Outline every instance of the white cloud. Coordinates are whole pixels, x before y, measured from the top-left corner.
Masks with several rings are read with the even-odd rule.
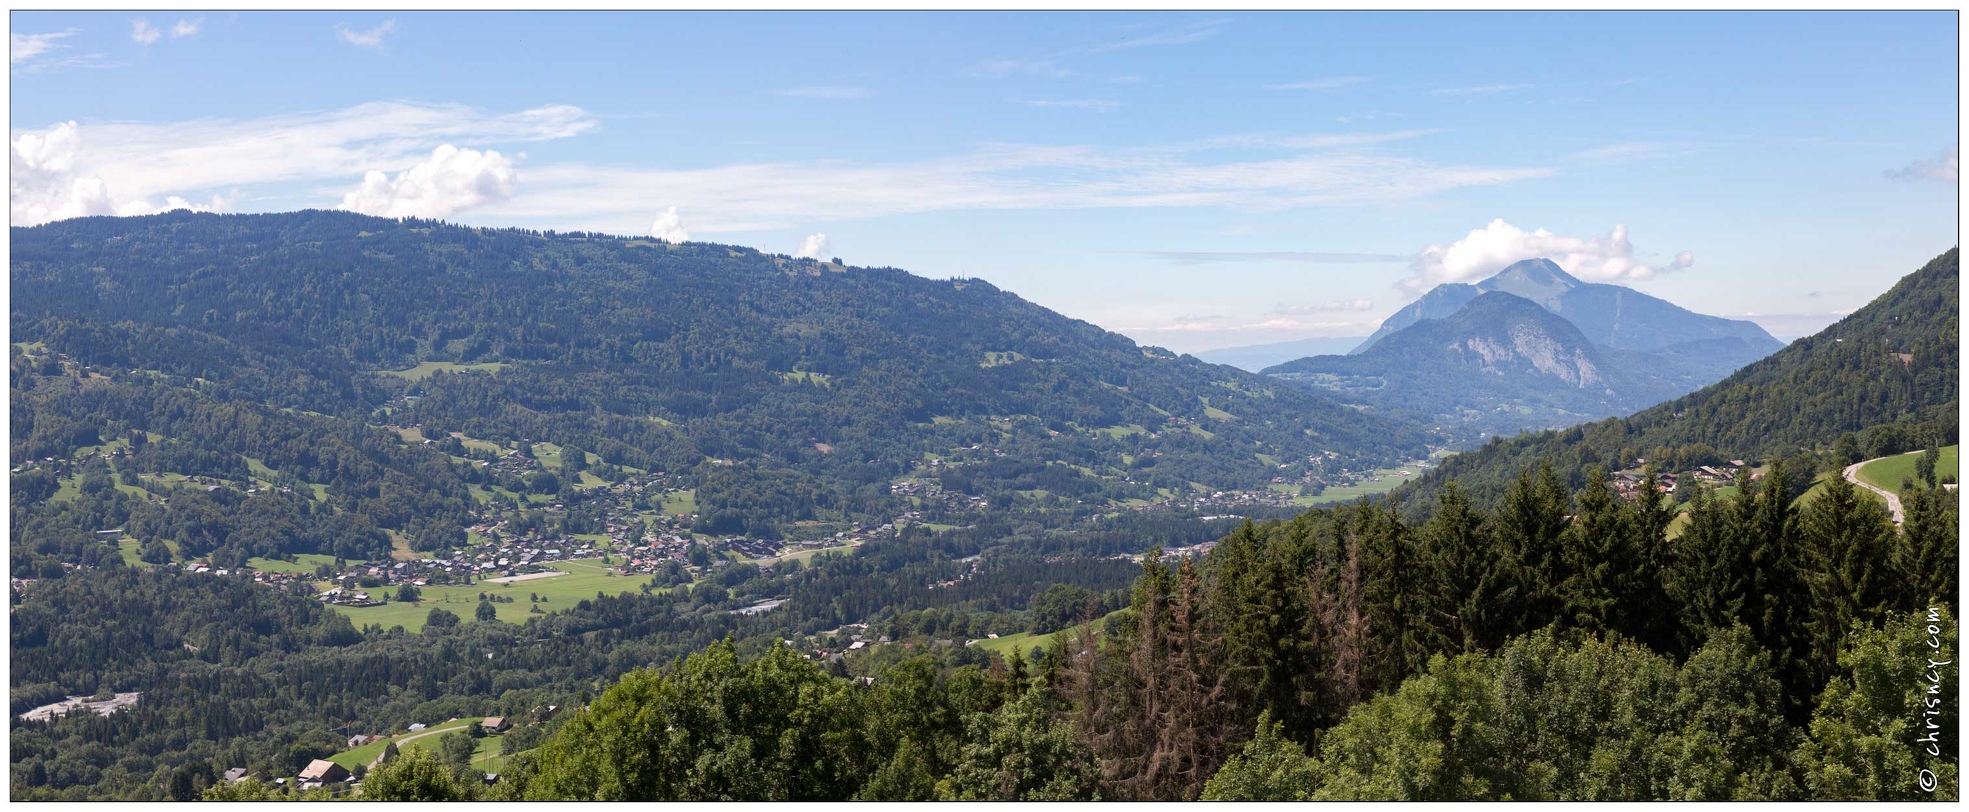
[[[1299,316],[1329,313],[1352,312],[1365,312],[1373,309],[1374,305],[1372,300],[1364,298],[1358,298],[1347,300],[1335,300],[1317,304],[1303,305],[1279,305],[1271,311],[1273,315],[1286,316]]]
[[[570,137],[594,126],[594,119],[577,107],[553,106],[500,115],[460,105],[373,103],[336,111],[241,120],[215,119],[163,124],[137,123],[77,124],[72,121],[16,135],[11,223],[20,227],[85,214],[149,213],[157,207],[146,202],[175,195],[189,200],[254,185],[302,181],[331,181],[340,185],[373,169],[400,171],[428,158],[435,145],[449,142],[506,143]]]
[[[1108,112],[1123,106],[1120,102],[1106,99],[1069,99],[1067,100],[1035,100],[1028,102],[1032,106],[1052,108],[1085,109],[1101,112]]]
[[[832,252],[832,246],[830,241],[824,233],[814,233],[806,236],[795,256],[800,257],[817,259]]]
[[[72,29],[66,31],[36,34],[10,33],[10,65],[17,65],[66,46],[56,41],[73,35],[76,31]]]
[[[649,229],[650,236],[672,243],[682,243],[689,241],[689,233],[684,229],[677,206],[672,206],[658,214]]]
[[[1310,90],[1323,91],[1334,90],[1364,83],[1369,81],[1369,77],[1355,76],[1336,76],[1301,82],[1268,85],[1268,89],[1281,90]]]
[[[834,100],[850,100],[866,98],[872,94],[869,90],[861,87],[843,86],[805,86],[790,88],[780,91],[781,95],[795,97]]]
[[[15,225],[28,225],[59,219],[104,215],[142,215],[183,208],[204,211],[230,210],[231,197],[214,196],[209,204],[195,204],[178,195],[167,196],[163,205],[153,205],[143,198],[115,197],[101,177],[76,172],[77,161],[83,147],[79,126],[71,120],[40,131],[29,131],[11,140],[10,185],[11,220]]]
[[[1591,163],[1612,164],[1629,162],[1659,156],[1662,152],[1665,145],[1655,142],[1628,142],[1615,144],[1574,152],[1567,156],[1568,160]]]
[[[1092,48],[1089,53],[1097,53],[1141,47],[1188,44],[1210,37],[1217,33],[1229,20],[1220,19],[1183,24],[1164,29],[1144,36],[1124,39]]]
[[[352,45],[381,51],[386,37],[395,32],[397,27],[394,19],[389,19],[366,31],[353,31],[343,24],[338,23],[335,27],[339,40]]]
[[[1074,75],[1073,71],[1061,67],[1053,59],[991,59],[983,60],[968,71],[969,75],[991,78],[1003,78],[1016,75],[1030,75],[1051,78],[1066,78]]]
[[[1902,168],[1888,171],[1885,175],[1894,179],[1928,179],[1953,184],[1958,183],[1958,148],[1950,145],[1938,158],[1927,160],[1917,160]]]
[[[442,218],[464,209],[507,200],[517,191],[518,181],[512,160],[493,150],[460,149],[447,143],[435,149],[428,160],[422,161],[400,172],[393,178],[380,170],[369,170],[359,187],[345,196],[339,208],[360,213],[386,217]]]
[[[953,210],[1140,208],[1223,206],[1262,211],[1314,206],[1386,204],[1426,197],[1457,188],[1493,185],[1551,175],[1551,169],[1448,166],[1370,151],[1367,146],[1301,150],[1254,160],[1229,160],[1186,148],[1107,149],[1090,146],[997,145],[953,157],[904,162],[872,163],[839,160],[729,165],[680,170],[577,164],[529,165],[527,193],[490,211],[506,221],[548,227],[630,231],[641,226],[653,190],[693,213],[695,231],[721,233],[789,228],[802,223]]]
[[[1669,267],[1653,266],[1636,259],[1625,225],[1616,224],[1606,236],[1583,238],[1557,235],[1543,229],[1527,232],[1498,219],[1449,245],[1431,244],[1410,264],[1410,274],[1399,283],[1409,294],[1418,295],[1442,283],[1479,281],[1524,258],[1549,258],[1569,273],[1587,282],[1614,282],[1651,279],[1658,274],[1692,266],[1695,258],[1691,251],[1681,251]]]
[[[130,36],[133,41],[143,44],[154,43],[162,36],[163,32],[150,24],[143,18],[136,18],[132,23]]]
[[[1435,89],[1430,92],[1437,95],[1464,96],[1479,96],[1518,91],[1533,88],[1532,84],[1491,84],[1487,85]]]
[[[178,20],[170,30],[170,36],[174,38],[182,38],[198,34],[202,28],[202,20]]]

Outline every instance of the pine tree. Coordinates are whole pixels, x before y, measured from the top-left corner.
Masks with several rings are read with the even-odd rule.
[[[1842,477],[1829,480],[1821,493],[1805,510],[1799,522],[1804,581],[1809,591],[1808,627],[1810,631],[1810,655],[1818,666],[1828,670],[1835,660],[1840,642],[1853,620],[1874,623],[1886,608],[1893,577],[1889,556],[1893,547],[1893,529],[1886,511]]]
[[[1512,623],[1511,633],[1516,634],[1540,628],[1559,618],[1564,608],[1560,591],[1565,572],[1563,551],[1568,520],[1569,495],[1557,479],[1549,462],[1540,465],[1536,475],[1525,468],[1507,492],[1495,518],[1495,530],[1498,540],[1509,553],[1514,568],[1516,600],[1502,608],[1504,617]]]
[[[1459,485],[1452,480],[1438,493],[1438,509],[1420,533],[1425,580],[1432,588],[1425,594],[1429,602],[1425,614],[1450,652],[1460,653],[1494,649],[1503,643],[1511,621],[1500,613],[1515,597],[1506,554],[1492,537],[1481,516],[1475,513]]]
[[[1923,609],[1932,605],[1956,606],[1959,521],[1958,495],[1954,492],[1931,488],[1916,490],[1902,497],[1904,521],[1894,549],[1896,580],[1905,585],[1900,608],[1904,610]]]

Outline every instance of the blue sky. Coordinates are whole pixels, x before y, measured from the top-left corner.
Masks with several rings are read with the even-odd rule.
[[[151,13],[12,13],[13,224],[89,214],[137,214],[181,206],[245,212],[335,207],[477,224],[655,234],[990,280],[1039,304],[1183,352],[1323,335],[1360,335],[1433,283],[1479,278],[1518,257],[1549,254],[1582,278],[1630,285],[1706,313],[1755,318],[1781,337],[1812,332],[1957,242],[1955,13],[1825,14],[1512,13],[936,14]]]

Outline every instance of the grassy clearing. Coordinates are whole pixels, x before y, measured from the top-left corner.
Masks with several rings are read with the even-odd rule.
[[[248,568],[256,571],[290,573],[313,573],[320,564],[334,565],[334,556],[325,554],[300,554],[295,556],[296,562],[291,562],[266,558],[252,558],[247,561]],[[364,562],[352,561],[348,562],[351,566]]]
[[[1092,433],[1104,435],[1111,438],[1118,439],[1129,436],[1148,433],[1143,426],[1136,424],[1130,424],[1123,426],[1113,426],[1093,429]]]
[[[673,516],[679,514],[696,514],[698,510],[694,489],[690,489],[663,495],[660,509],[662,513]]]
[[[1879,459],[1861,466],[1855,475],[1862,481],[1891,492],[1898,492],[1903,478],[1914,479],[1917,460],[1922,456],[1921,451]],[[1949,476],[1959,477],[1959,444],[1940,448],[1940,457],[1936,466],[1936,474],[1938,478]]]
[[[384,374],[412,381],[422,380],[440,371],[449,373],[478,372],[496,373],[510,365],[505,363],[491,362],[472,364],[460,364],[453,362],[426,361],[406,370],[385,371]]]
[[[1207,417],[1221,421],[1229,421],[1237,419],[1230,413],[1211,406],[1206,406],[1204,412]]]
[[[1416,478],[1422,471],[1414,467],[1375,470],[1358,484],[1326,488],[1319,496],[1295,498],[1294,503],[1306,507],[1339,504],[1351,502],[1361,497],[1386,493]],[[1410,476],[1400,476],[1400,471],[1410,471]]]
[[[400,755],[419,750],[428,750],[434,755],[438,753],[439,742],[445,735],[466,730],[470,726],[479,724],[484,717],[472,717],[443,723],[415,733],[401,732],[392,739],[376,742],[329,756],[329,760],[352,770],[359,765],[366,765],[375,760],[391,742],[396,741]],[[499,755],[500,740],[504,737],[495,735],[478,740],[472,764],[484,769],[489,759],[493,766],[490,771],[496,771],[507,759]]]
[[[482,592],[513,598],[513,602],[493,603],[500,621],[520,625],[535,615],[528,610],[537,605],[544,613],[567,608],[598,593],[619,594],[637,591],[648,579],[616,575],[598,559],[558,562],[555,567],[566,575],[507,583],[480,582],[469,586],[449,585],[421,587],[421,600],[413,603],[394,602],[396,587],[382,588],[370,591],[393,599],[383,606],[367,607],[334,606],[335,610],[349,617],[359,627],[372,622],[387,627],[399,625],[412,632],[419,631],[432,608],[443,608],[471,623]],[[530,592],[545,601],[538,604],[527,601]]]
[[[824,387],[831,386],[829,376],[825,374],[806,371],[780,372],[781,381],[788,383],[811,384]]]
[[[804,562],[819,555],[833,553],[848,554],[855,548],[851,544],[839,546],[793,552],[756,560],[760,564],[774,564],[787,561],[800,561]]]
[[[1033,649],[1042,649],[1049,645],[1053,639],[1067,637],[1075,634],[1076,626],[1037,637],[1027,631],[1003,636],[996,639],[985,639],[977,641],[973,646],[1008,657],[1015,649],[1030,663]],[[1123,610],[1119,610],[1096,621],[1097,628],[1109,618]]]

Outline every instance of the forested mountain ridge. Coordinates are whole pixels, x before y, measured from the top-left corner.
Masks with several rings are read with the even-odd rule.
[[[469,228],[330,212],[230,216],[177,212],[141,218],[85,218],[14,231],[11,322],[16,342],[39,342],[97,368],[150,371],[217,396],[367,420],[387,405],[390,419],[509,442],[522,437],[582,447],[612,464],[685,472],[710,459],[736,462],[744,479],[773,480],[782,471],[816,478],[832,503],[865,505],[885,498],[889,482],[932,456],[984,450],[967,492],[985,496],[1019,490],[1064,498],[1153,500],[1193,489],[1264,488],[1282,459],[1362,466],[1418,456],[1429,438],[1414,426],[1367,414],[1269,379],[1176,356],[1041,308],[979,280],[931,280],[888,268],[854,268],[718,245]],[[375,374],[420,364],[485,365],[494,374],[438,374],[411,381]],[[759,530],[777,520],[736,505],[738,526]]]
[[[1827,450],[1844,434],[1856,434],[1856,450],[1870,457],[1918,448],[1932,441],[1955,442],[1959,415],[1959,252],[1952,248],[1839,322],[1746,367],[1715,384],[1627,417],[1494,441],[1480,449],[1453,456],[1424,477],[1396,491],[1393,497],[1418,504],[1445,482],[1456,480],[1476,502],[1494,503],[1516,472],[1536,462],[1549,462],[1569,486],[1583,486],[1588,469],[1619,470],[1647,459],[1664,471],[1678,471],[1732,457],[1781,458],[1806,450]]]

